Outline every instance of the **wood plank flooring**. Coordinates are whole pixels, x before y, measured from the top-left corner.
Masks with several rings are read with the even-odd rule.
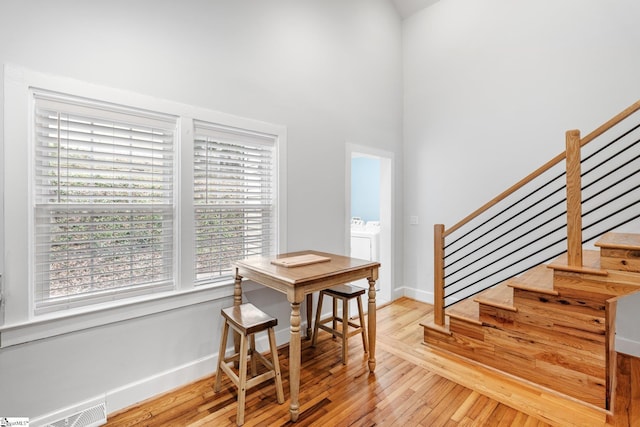
[[[457,357],[433,350],[423,344],[423,329],[419,324],[420,319],[429,313],[431,306],[404,298],[378,310],[377,351],[377,366],[375,374],[369,374],[361,343],[356,337],[350,339],[349,366],[342,366],[340,343],[327,333],[321,333],[317,347],[311,348],[307,340],[303,342],[300,403],[300,417],[297,423],[290,423],[288,408],[288,347],[279,350],[286,403],[278,406],[273,384],[269,382],[247,391],[245,426],[361,426],[525,426],[572,425],[587,426],[606,425],[606,413],[557,396],[552,392],[522,383]],[[236,419],[236,390],[225,376],[220,394],[212,392],[215,378],[211,376],[171,392],[133,406],[108,417],[108,426],[234,426]]]

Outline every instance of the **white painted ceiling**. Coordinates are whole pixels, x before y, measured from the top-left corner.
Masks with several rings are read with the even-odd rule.
[[[392,0],[396,8],[403,19],[405,19],[410,16],[416,12],[434,4],[440,0]]]

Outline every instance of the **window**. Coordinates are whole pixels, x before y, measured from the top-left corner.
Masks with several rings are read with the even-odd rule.
[[[58,96],[44,92],[35,92],[35,124],[34,129],[35,159],[35,310],[41,312],[126,296],[136,293],[172,289],[174,284],[174,177],[176,118]]]
[[[231,262],[255,255],[268,255],[274,253],[275,212],[274,201],[274,136],[248,132],[195,121],[194,144],[194,209],[196,236],[196,281],[220,280],[231,276]]]
[[[0,305],[0,347],[187,306],[234,295],[231,264],[234,259],[285,251],[286,233],[286,127],[129,92],[6,66],[4,76],[4,138],[0,139],[5,179],[3,201],[5,222],[2,285],[5,298]]]

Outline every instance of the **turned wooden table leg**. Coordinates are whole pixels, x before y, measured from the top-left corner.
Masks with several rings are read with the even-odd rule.
[[[234,284],[234,288],[233,305],[238,306],[242,304],[242,276],[237,275],[237,269]],[[235,353],[239,355],[240,349],[240,333],[233,331],[234,345]],[[237,369],[239,366],[239,361],[235,361],[234,365]]]
[[[375,353],[376,345],[376,290],[375,285],[376,281],[372,278],[368,278],[369,287],[368,296],[368,328],[369,354],[368,364],[370,372],[374,372],[376,365]]]
[[[300,373],[301,365],[301,348],[300,319],[300,307],[301,303],[295,301],[291,303],[290,332],[289,372],[290,390],[290,407],[291,421],[296,422],[299,416],[299,411],[300,407],[299,402]]]

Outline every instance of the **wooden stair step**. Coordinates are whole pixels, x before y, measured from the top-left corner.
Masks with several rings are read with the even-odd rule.
[[[515,277],[508,281],[507,286],[517,289],[551,295],[557,296],[559,293],[554,288],[554,271],[546,266],[548,265],[541,264],[529,270],[521,275],[522,276]]]
[[[474,324],[481,325],[481,322],[479,320],[479,304],[471,299],[465,299],[454,304],[449,307],[445,310],[446,316],[454,318],[460,320],[466,321]]]
[[[474,300],[477,303],[513,312],[517,312],[517,308],[513,304],[513,289],[507,285],[508,281],[481,292]]]
[[[550,263],[547,267],[556,271],[565,272],[589,274],[601,276],[605,276],[608,274],[607,270],[601,268],[600,261],[600,252],[593,250],[583,250],[583,263],[582,267],[570,266],[568,262],[568,256],[566,253],[560,256]]]
[[[606,233],[594,244],[600,248],[600,260],[602,268],[610,270],[626,271],[636,273],[640,273],[640,235],[636,234],[620,233]]]
[[[640,251],[640,234],[608,232],[601,236],[595,244],[595,246],[602,248],[606,248],[623,249]]]
[[[434,320],[435,315],[432,311],[424,317],[419,323],[419,325],[426,329],[430,331],[440,333],[438,334],[450,335],[452,334],[449,328],[449,319],[445,315],[445,325],[443,326],[436,324]]]
[[[554,269],[555,273],[561,272],[576,273],[588,273],[584,276],[572,274],[562,274],[554,276],[554,287],[562,296],[570,298],[595,300],[603,302],[610,298],[634,292],[640,289],[640,277],[638,272],[615,269],[605,270],[601,268],[601,260],[600,251],[594,250],[584,250],[583,255],[583,263],[587,270],[572,270],[568,268],[563,269],[562,266],[567,264],[566,254],[559,257],[548,266]],[[600,274],[588,275],[591,270],[599,270]]]

